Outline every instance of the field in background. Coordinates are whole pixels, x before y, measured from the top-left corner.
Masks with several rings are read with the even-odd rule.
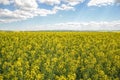
[[[0,32],[0,80],[52,80],[119,80],[120,78],[120,32]]]

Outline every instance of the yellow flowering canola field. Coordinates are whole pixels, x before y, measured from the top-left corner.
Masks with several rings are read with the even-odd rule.
[[[0,32],[0,80],[120,80],[120,32]]]

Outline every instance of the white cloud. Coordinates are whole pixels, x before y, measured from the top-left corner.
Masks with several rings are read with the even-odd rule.
[[[0,4],[7,5],[9,5],[10,4],[12,0],[0,0]]]
[[[88,6],[103,6],[110,5],[114,3],[114,0],[90,0],[90,3],[89,1]]]
[[[29,10],[36,9],[38,6],[37,2],[35,1],[37,0],[15,0],[14,2],[17,7],[24,10]]]
[[[63,1],[68,3],[69,5],[74,6],[83,2],[84,1],[86,0],[63,0]]]
[[[88,4],[88,6],[105,6],[109,5],[118,4],[119,5],[120,4],[120,0],[90,0]]]
[[[34,14],[42,16],[47,16],[49,14],[53,14],[57,13],[52,10],[42,9],[38,9],[34,11]]]
[[[46,27],[43,29],[47,30],[45,29],[50,30],[120,30],[120,21],[105,22],[104,21],[102,22],[96,22],[93,21],[89,22],[75,22],[63,23],[52,25],[47,25],[50,26],[46,28]]]
[[[49,5],[57,5],[61,3],[63,3],[66,4],[64,3],[71,5],[69,6],[74,6],[84,1],[85,0],[37,0],[41,3],[43,3]]]
[[[44,3],[50,5],[60,4],[61,1],[59,0],[39,0],[40,3]]]
[[[15,4],[13,5],[18,8],[16,8],[16,9],[12,11],[8,9],[0,9],[0,22],[6,22],[4,23],[10,22],[24,20],[28,18],[31,18],[37,15],[32,13],[37,9],[38,5],[36,1],[37,0],[13,0],[15,1],[11,0],[7,0],[10,4],[10,2]]]
[[[69,10],[74,9],[74,7],[63,4],[61,6],[62,10]]]
[[[29,18],[33,18],[35,16],[39,16],[37,15],[43,16],[47,16],[49,14],[53,14],[57,13],[51,10],[41,9],[37,9],[32,11],[28,11],[19,9],[20,10],[11,11],[7,9],[0,9],[0,22],[4,22],[4,23],[16,21],[25,20]]]
[[[12,11],[7,8],[5,9],[0,8],[0,22],[10,22],[24,20],[29,18],[33,18],[35,16],[46,16],[50,14],[55,14],[60,10],[75,10],[75,7],[74,6],[83,2],[84,1],[86,0],[0,0],[0,4],[6,5],[10,5],[12,2],[12,7],[13,5],[15,9],[13,10]],[[90,3],[89,1],[88,6],[95,6],[110,5],[114,3],[120,3],[120,0],[90,0]],[[43,8],[39,8],[39,4],[40,5],[43,4],[51,5],[53,8],[50,10]]]
[[[54,12],[56,12],[60,10],[74,10],[74,7],[64,4],[60,5],[62,6],[55,6],[53,9]]]
[[[10,30],[29,30],[27,31],[31,30],[33,31],[40,30],[69,30],[84,31],[103,31],[103,30],[107,31],[116,30],[120,30],[120,21],[116,21],[106,22],[102,21],[104,22],[96,22],[92,21],[90,22],[75,22],[61,23],[55,24],[43,25],[35,26],[31,26],[21,27],[23,28],[20,27],[15,29],[15,28],[10,27],[9,31]],[[6,28],[2,27],[0,27],[0,30],[8,30]]]
[[[7,22],[5,23],[10,22],[16,21],[23,20],[24,20],[31,17],[32,15],[32,14],[19,10],[13,11],[13,12],[9,10],[5,9],[0,9],[0,13],[1,11],[0,16],[0,22]]]
[[[4,23],[16,21],[25,20],[29,18],[33,18],[35,16],[46,16],[50,14],[54,14],[58,12],[60,10],[74,10],[74,7],[68,4],[60,4],[62,0],[0,0],[0,4],[7,5],[9,5],[11,3],[15,4],[13,5],[15,8],[15,10],[12,10],[12,11],[6,8],[7,9],[1,9],[0,7],[0,22],[3,22],[1,23],[6,22]],[[49,10],[44,8],[40,8],[38,7],[40,4],[39,5],[38,1],[42,3],[53,5],[55,4],[57,5],[53,6],[53,9]]]
[[[69,2],[69,5],[74,6],[80,3],[78,2]]]

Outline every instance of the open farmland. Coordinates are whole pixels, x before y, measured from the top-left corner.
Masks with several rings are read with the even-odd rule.
[[[120,78],[120,32],[0,32],[0,80],[119,80]]]

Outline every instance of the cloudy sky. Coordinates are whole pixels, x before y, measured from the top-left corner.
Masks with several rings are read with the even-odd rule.
[[[0,30],[120,30],[120,0],[0,0]]]

